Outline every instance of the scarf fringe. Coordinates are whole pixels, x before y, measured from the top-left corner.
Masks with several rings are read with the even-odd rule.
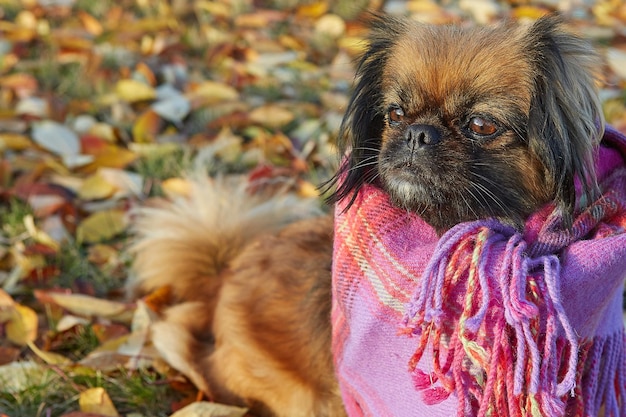
[[[459,417],[478,407],[478,417],[507,410],[512,415],[522,415],[522,410],[532,410],[531,415],[543,416],[562,415],[565,408],[564,396],[574,388],[577,365],[578,340],[565,314],[559,295],[557,282],[560,270],[559,260],[554,256],[546,256],[530,259],[525,256],[527,247],[521,236],[495,221],[487,225],[483,222],[464,224],[451,230],[442,237],[440,246],[426,269],[420,288],[407,308],[405,324],[420,341],[410,364],[411,370],[415,371],[429,341],[433,347],[433,380],[439,381],[447,394],[455,392],[460,401]],[[506,248],[498,275],[500,283],[490,282],[486,269],[494,248],[504,243]],[[450,319],[450,308],[444,313],[443,300],[453,299],[455,294],[465,294],[464,298],[456,304],[458,317]],[[436,399],[446,399],[441,390],[426,390],[424,400],[431,403]],[[568,355],[562,355],[564,349],[557,349],[557,336],[560,330],[564,330]],[[560,365],[566,357],[565,374],[558,380]],[[512,393],[513,399],[506,398],[507,393]],[[545,323],[545,329],[540,329],[540,323]],[[418,371],[417,380],[424,377]],[[544,274],[535,273],[539,267]],[[416,386],[423,386],[422,380]]]
[[[496,222],[487,225],[483,222],[461,225],[443,236],[440,247],[425,271],[421,285],[408,306],[404,322],[408,332],[419,339],[418,347],[409,364],[416,388],[422,391],[425,404],[437,404],[454,392],[459,400],[458,416],[476,415],[543,416],[563,416],[566,408],[581,416],[596,416],[602,404],[607,416],[626,416],[626,359],[621,356],[624,351],[624,334],[606,339],[597,338],[584,349],[580,348],[578,339],[565,313],[559,291],[560,261],[555,255],[545,255],[530,259],[526,256],[527,246],[520,235]],[[497,283],[490,281],[485,269],[495,246],[504,244],[505,248]],[[428,345],[432,346],[432,372],[427,373],[417,367]],[[585,392],[580,395],[582,371],[588,355],[593,371],[584,383]],[[453,299],[456,294],[465,294],[451,309],[448,303],[444,313],[443,300]],[[599,400],[594,405],[590,401],[593,397]]]
[[[614,187],[577,217],[570,232],[564,232],[557,212],[551,213],[534,244],[528,244],[521,234],[495,220],[490,220],[459,224],[442,236],[414,294],[406,308],[403,332],[419,339],[417,348],[409,363],[416,389],[421,390],[426,403],[439,403],[455,392],[459,402],[458,416],[476,415],[480,417],[493,415],[524,416],[563,416],[566,410],[576,416],[596,416],[602,406],[606,416],[626,416],[626,382],[625,333],[584,342],[583,348],[565,312],[560,295],[560,260],[556,255],[562,248],[597,229],[596,233],[602,234],[608,218],[618,222],[620,230],[625,198],[624,187]],[[417,368],[428,346],[432,349],[431,373]],[[610,182],[623,184],[626,173],[619,169]],[[586,364],[590,367],[585,374],[582,370]],[[583,374],[585,391],[581,392]]]
[[[571,398],[568,410],[573,409],[572,416],[599,416],[602,410],[605,417],[621,417],[626,416],[626,358],[623,353],[626,348],[626,331],[603,338],[596,337],[590,342],[586,344],[582,350],[587,360],[585,365],[580,367],[579,374],[584,374],[581,386],[585,388],[577,390],[575,397]]]

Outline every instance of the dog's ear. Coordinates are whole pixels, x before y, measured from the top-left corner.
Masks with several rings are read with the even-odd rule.
[[[382,86],[384,69],[389,55],[400,35],[406,31],[406,25],[402,20],[388,16],[371,14],[366,22],[370,29],[367,47],[358,64],[353,92],[340,127],[338,145],[342,156],[347,156],[337,174],[329,182],[330,186],[338,184],[338,189],[329,197],[329,202],[335,202],[352,195],[351,205],[359,188],[364,184],[373,181],[376,176],[377,159],[381,144],[381,137],[385,121]]]
[[[543,164],[556,194],[556,203],[563,213],[566,223],[570,221],[576,208],[575,177],[580,181],[582,188],[580,205],[585,206],[597,197],[598,189],[593,159],[597,145],[602,135],[604,121],[601,107],[595,86],[595,77],[599,59],[588,42],[564,30],[560,17],[552,15],[540,19],[527,29],[525,36],[527,49],[531,54],[535,77],[534,90],[530,108],[527,134],[530,148]]]

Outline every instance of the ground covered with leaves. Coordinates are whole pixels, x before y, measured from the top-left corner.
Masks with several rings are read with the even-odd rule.
[[[197,391],[181,376],[168,367],[150,345],[148,331],[159,305],[158,293],[137,301],[127,298],[124,288],[132,261],[125,251],[132,233],[133,209],[147,201],[186,193],[185,173],[196,170],[248,173],[251,177],[288,179],[296,192],[309,196],[317,194],[316,186],[330,175],[337,161],[334,143],[350,89],[356,59],[366,32],[359,18],[366,8],[382,9],[437,24],[464,22],[483,25],[505,17],[531,20],[554,10],[562,10],[574,29],[598,45],[605,69],[601,89],[607,121],[626,133],[626,5],[621,0],[581,1],[539,1],[451,0],[440,3],[427,0],[389,1],[205,0],[201,1],[101,0],[0,0],[0,416],[176,416],[244,416],[247,411],[198,401]]]

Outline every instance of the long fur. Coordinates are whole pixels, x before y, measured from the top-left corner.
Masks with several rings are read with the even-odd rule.
[[[163,318],[152,327],[152,341],[168,363],[188,376],[196,386],[217,401],[251,407],[256,416],[275,415],[287,417],[342,416],[343,409],[334,375],[330,347],[330,271],[332,240],[332,217],[320,215],[318,203],[288,194],[268,195],[251,193],[245,178],[213,179],[198,177],[193,180],[189,198],[182,198],[154,207],[143,207],[136,213],[135,232],[137,237],[130,251],[135,255],[133,288],[135,292],[145,293],[165,287],[173,294],[172,306],[164,311]]]
[[[514,178],[526,177],[538,171],[534,164],[507,162],[500,169],[497,164],[505,155],[495,155],[489,168],[471,167],[482,179],[466,193],[464,202],[455,207],[454,195],[439,196],[446,204],[435,201],[417,202],[399,200],[398,204],[422,214],[428,222],[443,230],[459,222],[481,217],[493,216],[518,226],[523,225],[523,219],[539,204],[552,201],[561,208],[565,218],[571,217],[575,209],[574,180],[581,181],[584,196],[583,205],[598,194],[593,165],[594,150],[602,134],[603,118],[594,82],[598,58],[588,43],[567,31],[558,17],[546,16],[525,29],[506,23],[499,28],[482,30],[421,25],[385,16],[373,16],[369,45],[357,68],[357,81],[340,132],[340,150],[347,156],[342,167],[329,184],[340,184],[330,198],[331,202],[353,197],[364,183],[379,183],[385,187],[380,166],[386,156],[381,156],[384,135],[389,129],[386,113],[390,91],[388,77],[397,76],[399,72],[384,74],[392,58],[404,59],[409,67],[415,60],[435,69],[444,76],[436,82],[441,86],[463,78],[463,66],[469,70],[477,68],[488,78],[499,68],[518,66],[520,72],[510,77],[507,93],[526,89],[530,100],[528,104],[517,102],[518,113],[508,126],[525,149],[529,160],[536,160],[540,165],[542,183],[529,185],[523,193],[509,192],[523,186]],[[457,95],[475,93],[459,82],[458,89],[450,93]],[[412,41],[430,45],[413,49],[408,43]],[[465,188],[448,179],[449,189]],[[398,92],[409,96],[423,93],[417,90]],[[434,214],[423,206],[437,207]]]

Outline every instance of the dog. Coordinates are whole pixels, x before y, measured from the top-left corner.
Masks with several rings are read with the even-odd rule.
[[[595,86],[598,58],[588,43],[568,31],[558,17],[548,16],[526,26],[510,22],[493,27],[432,26],[389,16],[372,16],[370,40],[358,64],[354,89],[339,133],[339,148],[344,158],[335,177],[326,185],[335,189],[329,201],[354,200],[357,191],[367,183],[383,188],[397,207],[417,213],[440,234],[458,223],[492,217],[520,229],[528,215],[546,203],[554,203],[567,220],[598,192],[592,157],[602,134],[603,118]],[[341,416],[345,413],[333,366],[330,323],[333,214],[320,215],[316,204],[281,194],[266,195],[250,193],[245,181],[222,178],[194,180],[190,196],[156,207],[140,209],[136,223],[136,240],[131,250],[134,257],[134,286],[141,294],[168,287],[173,302],[153,329],[152,340],[165,359],[214,400],[249,407],[254,415],[288,417]],[[576,199],[575,182],[579,182],[585,198]]]

